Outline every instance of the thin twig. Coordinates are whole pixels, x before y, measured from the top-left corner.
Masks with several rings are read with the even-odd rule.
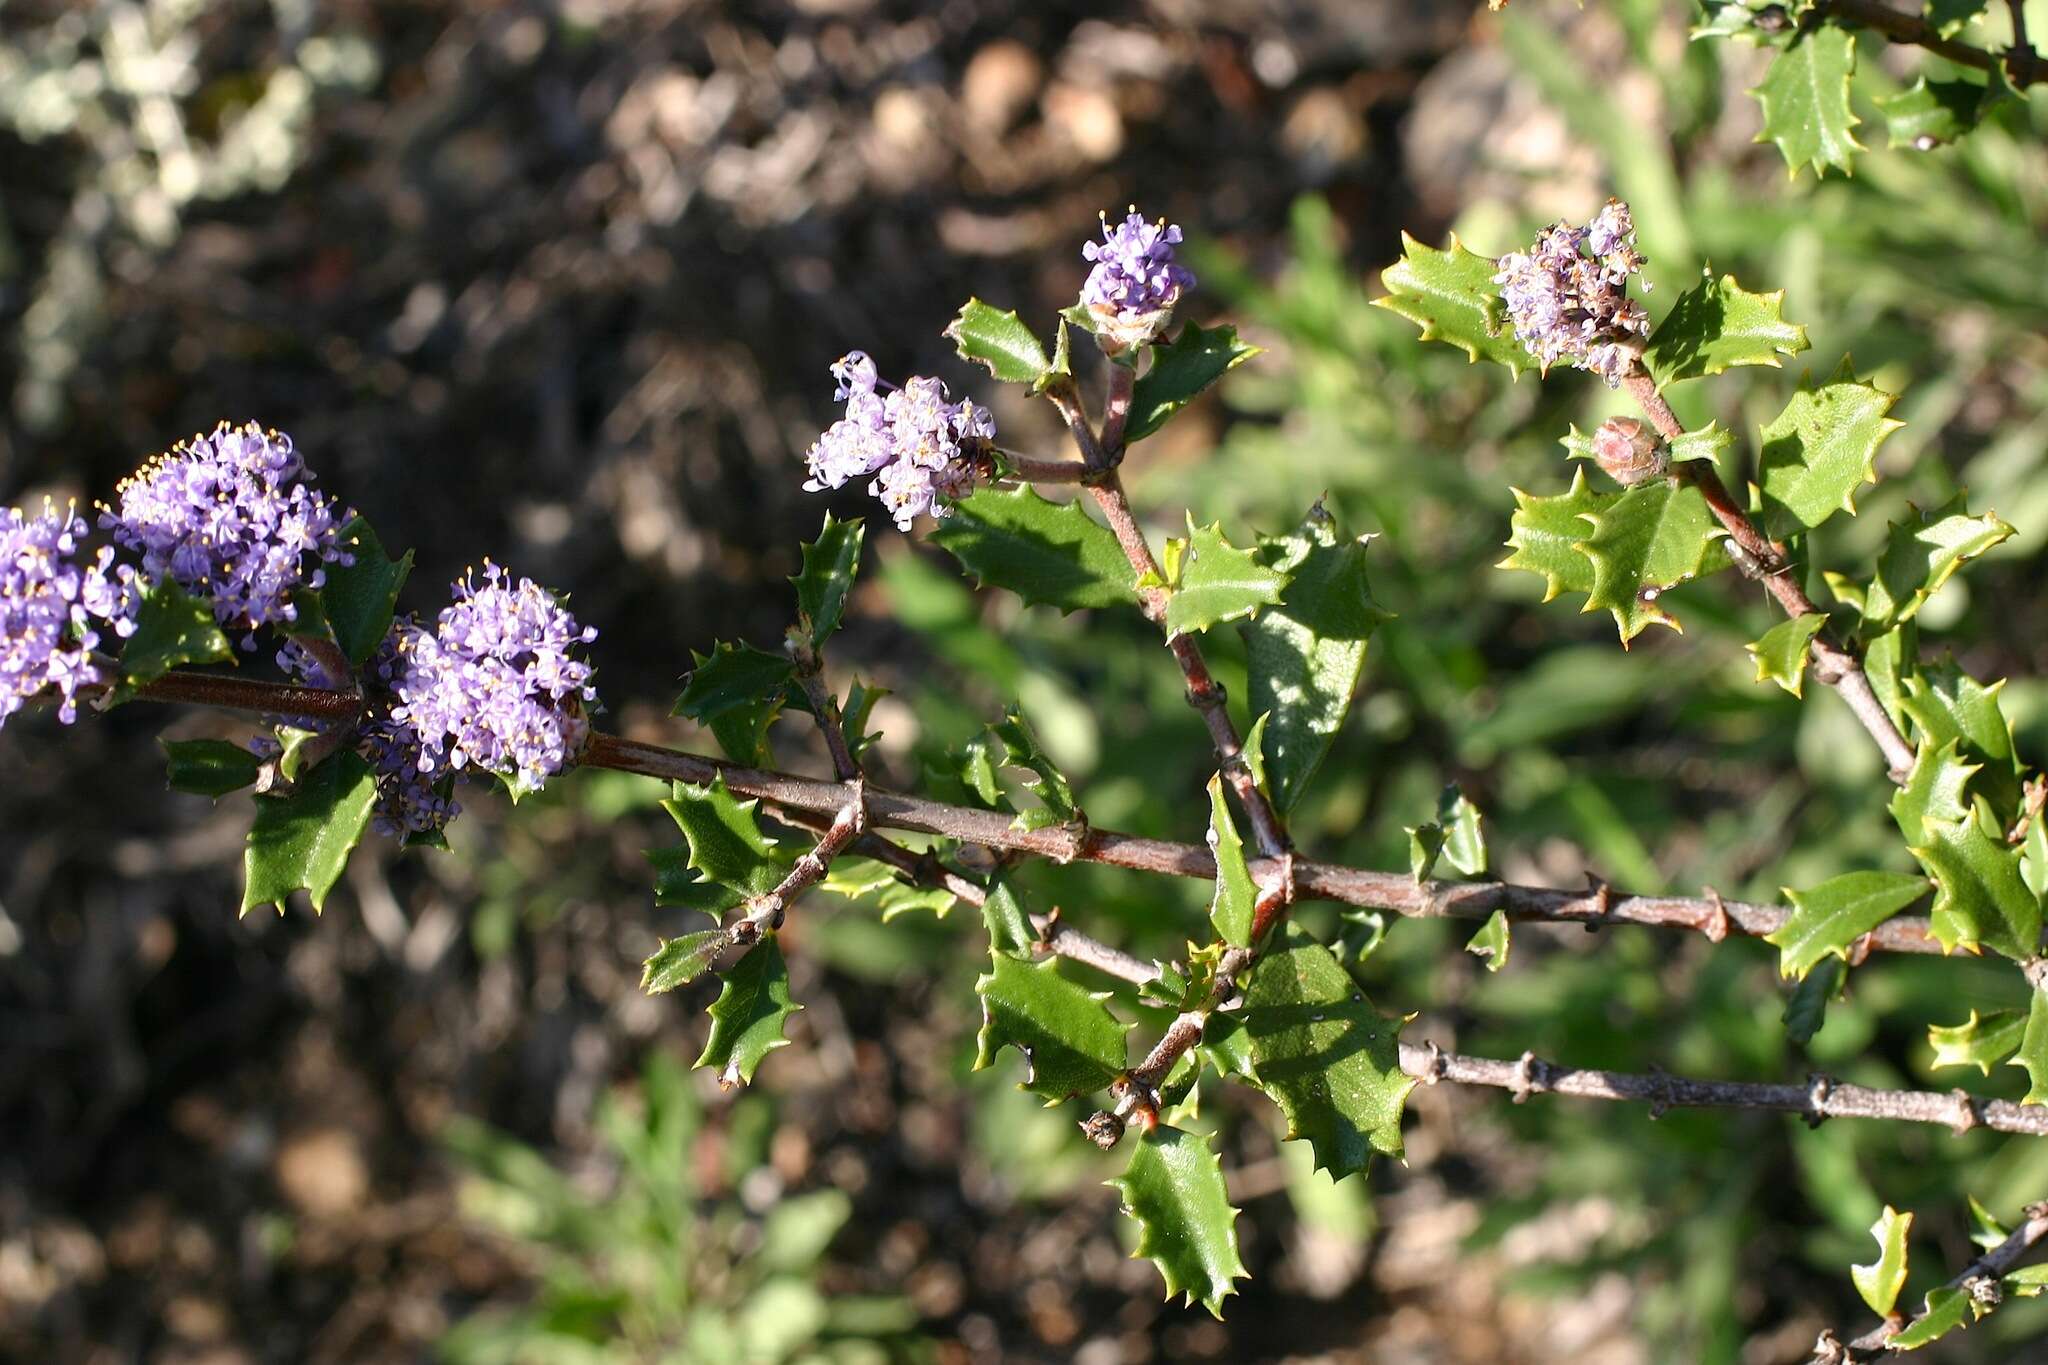
[[[856,779],[851,796],[811,850],[800,856],[785,877],[769,892],[750,898],[745,904],[745,915],[727,928],[728,939],[735,944],[751,944],[759,940],[763,932],[780,928],[789,905],[803,892],[825,877],[831,861],[866,831],[865,784]]]
[[[1918,15],[1898,11],[1879,0],[1822,0],[1815,8],[1815,16],[1835,19],[1847,25],[1869,28],[1894,43],[1921,47],[1957,64],[1988,72],[2001,66],[1999,57],[1987,51],[1941,35],[1938,28]],[[2004,65],[2012,82],[2020,88],[2047,77],[2026,41],[2023,21],[2016,21],[2015,45],[2005,55]],[[2017,15],[2021,0],[2007,0]]]
[[[1106,463],[1113,466],[1121,461],[1124,451],[1124,437],[1133,397],[1136,372],[1134,356],[1130,364],[1111,359],[1108,364],[1108,383],[1101,426],[1100,444]]]
[[[1946,1288],[1969,1293],[1977,1282],[1989,1280],[1993,1284],[2048,1235],[2048,1201],[2027,1206],[2024,1223],[1997,1246],[1987,1251],[1949,1281]],[[1915,1314],[1911,1318],[1885,1322],[1844,1346],[1835,1342],[1831,1332],[1824,1334],[1816,1350],[1816,1359],[1823,1358],[1832,1343],[1835,1359],[1841,1361],[1867,1361],[1886,1354],[1885,1343],[1923,1315]],[[2042,1112],[2037,1106],[2031,1112]]]
[[[1006,450],[998,450],[1007,476],[1026,483],[1067,484],[1084,482],[1094,472],[1085,464],[1070,460],[1049,460],[1026,456]]]
[[[841,782],[858,782],[862,773],[851,752],[836,697],[823,681],[822,663],[808,637],[793,630],[788,638],[789,653],[795,665],[796,677],[805,695],[829,753],[837,776]]]

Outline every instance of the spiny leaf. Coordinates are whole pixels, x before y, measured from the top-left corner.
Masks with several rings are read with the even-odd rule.
[[[167,580],[150,589],[139,606],[135,630],[122,647],[119,664],[123,683],[118,699],[176,667],[232,660],[235,653],[215,620],[210,605],[186,594],[176,583]]]
[[[1867,632],[1875,634],[1914,617],[1925,602],[1968,560],[1978,557],[2014,534],[2013,529],[1993,514],[1973,518],[1964,511],[1964,495],[1958,494],[1942,507],[1924,513],[1914,508],[1906,519],[1891,524],[1877,574],[1867,586],[1830,572],[1826,577],[1837,596],[1857,607]]]
[[[1500,568],[1525,570],[1542,576],[1546,584],[1545,602],[1564,592],[1592,593],[1595,568],[1579,543],[1591,532],[1587,516],[1609,507],[1623,495],[1619,492],[1597,492],[1588,488],[1584,468],[1576,468],[1570,489],[1562,495],[1538,496],[1511,489],[1518,506],[1511,519],[1511,536],[1506,544],[1515,552],[1498,564]]]
[[[1027,914],[1006,877],[998,876],[989,885],[982,909],[984,922],[989,936],[992,954],[1028,960],[1033,954],[1036,935]]]
[[[1815,612],[1793,617],[1773,627],[1757,640],[1745,646],[1756,662],[1758,682],[1773,681],[1793,696],[1801,696],[1811,640],[1827,621],[1825,613]]]
[[[1022,1086],[1044,1097],[1049,1105],[1073,1096],[1102,1090],[1126,1068],[1125,1024],[1118,1022],[1102,1003],[1109,996],[1091,992],[1060,974],[1056,957],[1035,964],[999,952],[993,959],[993,970],[976,981],[983,1008],[983,1024],[978,1036],[977,1070],[990,1066],[1003,1046],[1014,1046],[1024,1055],[1028,1074]]]
[[[1929,81],[1923,74],[1911,87],[1894,95],[1875,99],[1876,106],[1885,119],[1889,148],[1926,150],[1961,139],[1978,125],[1990,96],[1988,86],[1967,81]]]
[[[956,902],[956,895],[942,887],[913,885],[905,882],[894,868],[871,859],[842,855],[833,861],[825,876],[818,884],[819,890],[869,904],[878,910],[884,924],[901,915],[915,911],[928,911],[943,919]]]
[[[1956,741],[1952,738],[1936,746],[1923,741],[1917,750],[1915,766],[1905,783],[1893,797],[1889,808],[1901,833],[1910,845],[1924,841],[1929,827],[1936,824],[1951,824],[1963,820],[1970,811],[1963,794],[1979,766],[1962,761]]]
[[[1896,398],[1872,385],[1855,381],[1846,359],[1834,380],[1815,387],[1809,375],[1780,415],[1761,430],[1762,446],[1759,463],[1760,492],[1766,528],[1773,537],[1781,538],[1822,525],[1837,511],[1854,511],[1853,496],[1863,484],[1875,482],[1874,460],[1880,444],[1903,424],[1886,416]]]
[[[1765,939],[1781,949],[1781,975],[1788,977],[1803,977],[1828,954],[1847,959],[1849,949],[1857,939],[1927,894],[1927,879],[1877,870],[1866,870],[1842,874],[1806,891],[1784,890],[1794,909],[1785,922]]]
[[[254,784],[260,776],[264,761],[244,747],[224,740],[203,739],[190,741],[159,740],[167,756],[168,784],[173,790],[216,798]]]
[[[1971,1303],[1970,1296],[1962,1290],[1940,1287],[1926,1293],[1922,1313],[1902,1330],[1888,1339],[1885,1344],[1890,1351],[1907,1351],[1918,1349],[1940,1339],[1963,1324]]]
[[[988,727],[985,739],[969,745],[965,777],[988,804],[995,805],[1001,801],[1000,788],[996,785],[995,769],[1002,765],[1027,772],[1026,785],[1042,802],[1040,807],[1019,813],[1012,826],[1029,830],[1076,823],[1083,818],[1069,782],[1042,748],[1019,709],[1013,706],[1007,710],[1002,720]]]
[[[1440,792],[1436,824],[1444,831],[1442,854],[1458,872],[1468,876],[1477,876],[1485,871],[1488,859],[1483,828],[1483,817],[1478,807],[1467,798],[1456,784],[1449,784]]]
[[[376,796],[375,774],[367,762],[351,750],[343,749],[317,765],[285,795],[260,797],[245,848],[245,888],[241,913],[262,905],[274,905],[282,913],[285,901],[294,890],[306,889],[316,913],[341,875],[349,855],[367,827]]]
[[[1258,889],[1248,869],[1242,841],[1233,822],[1219,774],[1210,778],[1208,788],[1211,804],[1211,822],[1207,838],[1217,869],[1209,918],[1220,936],[1235,947],[1249,947]]]
[[[1039,339],[1014,311],[999,310],[978,299],[969,299],[944,333],[955,342],[961,357],[985,365],[997,380],[1035,385],[1044,380],[1052,366]]]
[[[1854,152],[1861,149],[1851,130],[1860,122],[1850,107],[1849,84],[1856,60],[1854,35],[1842,27],[1824,25],[1803,32],[1775,58],[1763,82],[1751,91],[1763,110],[1763,126],[1756,140],[1776,143],[1794,175],[1809,163],[1819,175],[1831,166],[1850,172]]]
[[[1008,589],[1029,603],[1053,606],[1062,611],[1137,604],[1133,573],[1113,533],[1087,516],[1078,501],[1051,502],[1026,485],[1011,490],[985,488],[954,504],[954,514],[941,520],[930,537],[948,551],[983,585]]]
[[[1465,943],[1466,950],[1482,957],[1489,972],[1498,972],[1506,965],[1511,947],[1511,927],[1504,910],[1496,909],[1480,929]]]
[[[2017,1052],[2007,1063],[2025,1070],[2029,1078],[2029,1086],[2022,1102],[2026,1104],[2048,1104],[2048,995],[2037,989],[2032,992],[2030,1006]]]
[[[1926,842],[1911,849],[1936,884],[1936,895],[1929,917],[1929,931],[1948,951],[1985,946],[2017,961],[2033,956],[2038,943],[2042,919],[2041,903],[2019,874],[2020,851],[2005,842],[2003,829],[1980,796],[1968,818],[1958,822],[1925,821]]]
[[[1742,289],[1731,274],[1715,278],[1710,274],[1683,295],[1652,332],[1643,360],[1660,388],[1688,379],[1717,374],[1738,366],[1780,366],[1780,357],[1809,349],[1805,328],[1783,319],[1784,290],[1756,294]],[[1673,459],[1687,458],[1679,454],[1674,441]],[[1723,444],[1733,437],[1723,432]]]
[[[1433,822],[1404,828],[1408,836],[1411,877],[1419,885],[1429,878],[1444,848],[1445,834],[1441,826]]]
[[[757,765],[765,755],[767,730],[787,701],[795,670],[791,660],[744,644],[718,642],[709,656],[692,651],[695,667],[672,712],[709,726],[727,757],[740,764]]]
[[[1939,747],[1953,741],[1960,757],[1979,765],[1972,789],[1988,798],[1998,812],[2016,813],[2020,802],[2020,782],[2010,722],[2003,712],[2001,700],[2005,679],[1983,687],[1949,661],[1925,666],[1905,681],[1906,695],[1899,701],[1920,742]]]
[[[1398,1052],[1399,1022],[1378,1015],[1332,954],[1297,926],[1288,921],[1278,929],[1251,971],[1241,1012],[1258,1085],[1279,1104],[1289,1123],[1289,1137],[1310,1142],[1317,1166],[1339,1177],[1366,1169],[1373,1153],[1401,1155],[1400,1120],[1404,1099],[1415,1082],[1401,1071]]]
[[[1164,1278],[1167,1300],[1184,1294],[1187,1305],[1199,1301],[1220,1320],[1222,1299],[1235,1292],[1233,1280],[1249,1277],[1240,1259],[1234,1225],[1238,1211],[1229,1202],[1219,1160],[1206,1137],[1161,1124],[1135,1143],[1125,1175],[1108,1183],[1120,1192],[1125,1212],[1137,1222],[1140,1230],[1135,1256],[1152,1260]]]
[[[1218,522],[1198,528],[1189,514],[1186,548],[1172,578],[1165,623],[1170,634],[1209,630],[1211,626],[1254,614],[1259,607],[1280,602],[1289,577],[1261,561],[1254,553],[1234,547],[1225,539]]]
[[[727,974],[722,991],[708,1012],[713,1024],[705,1046],[695,1065],[716,1068],[721,1088],[750,1083],[760,1062],[770,1052],[789,1043],[783,1032],[790,1017],[803,1008],[790,995],[786,964],[773,932],[766,934]]]
[[[683,904],[717,915],[774,889],[790,869],[792,858],[760,830],[755,817],[756,801],[738,802],[718,775],[710,786],[675,783],[672,799],[662,803],[682,831],[689,846],[684,866],[700,876],[694,884],[673,876],[656,885],[658,904]],[[665,871],[676,871],[672,862]]]
[[[1869,1231],[1880,1247],[1879,1258],[1870,1265],[1851,1265],[1851,1277],[1859,1294],[1872,1311],[1882,1317],[1889,1317],[1905,1282],[1907,1271],[1907,1239],[1913,1220],[1911,1212],[1902,1215],[1887,1205]]]
[[[1419,324],[1424,341],[1441,341],[1463,350],[1473,362],[1485,360],[1503,364],[1517,377],[1521,371],[1539,367],[1514,335],[1492,277],[1497,271],[1496,261],[1467,250],[1453,233],[1445,249],[1432,248],[1403,233],[1403,258],[1381,274],[1387,294],[1371,301]]]
[[[1659,480],[1630,489],[1603,509],[1583,514],[1592,528],[1579,547],[1594,569],[1586,610],[1606,609],[1614,616],[1624,646],[1653,623],[1683,629],[1657,602],[1664,590],[1720,566],[1713,553],[1719,526],[1698,488]]]
[[[1975,1065],[1988,1077],[1992,1067],[2019,1048],[2026,1025],[2026,1016],[2018,1011],[1998,1011],[1982,1017],[1973,1008],[1966,1023],[1954,1026],[1929,1026],[1928,1041],[1934,1051],[1933,1067]]]
[[[339,533],[339,545],[353,557],[353,563],[329,565],[318,597],[337,644],[355,666],[363,665],[387,636],[400,591],[409,574],[415,557],[409,550],[399,560],[391,560],[365,518],[355,517]]]
[[[1684,432],[1667,444],[1669,459],[1674,463],[1701,459],[1714,461],[1734,444],[1734,433],[1712,422],[1698,431]],[[1596,459],[1591,436],[1582,432],[1574,424],[1561,441],[1570,458],[1592,461]]]
[[[838,520],[828,512],[817,540],[802,545],[803,571],[790,579],[797,592],[800,620],[814,649],[821,647],[839,626],[857,572],[865,529],[860,519]]]
[[[648,994],[663,993],[694,980],[707,971],[727,944],[728,938],[723,930],[714,929],[690,933],[662,941],[657,951],[644,961],[641,989]]]
[[[1265,762],[1258,782],[1282,813],[1293,810],[1325,758],[1349,710],[1362,672],[1370,636],[1388,616],[1373,603],[1366,568],[1368,538],[1349,540],[1339,537],[1333,520],[1318,504],[1294,534],[1262,541],[1261,555],[1291,574],[1281,602],[1238,627],[1246,645],[1251,714],[1258,715]]]
[[[1125,435],[1126,444],[1133,443],[1159,430],[1167,420],[1230,370],[1261,353],[1263,349],[1241,340],[1231,325],[1205,329],[1192,323],[1184,325],[1170,343],[1153,348],[1151,367],[1135,381]]]

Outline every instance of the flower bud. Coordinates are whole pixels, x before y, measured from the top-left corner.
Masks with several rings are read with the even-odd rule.
[[[1664,475],[1669,469],[1669,454],[1654,432],[1642,420],[1623,417],[1609,419],[1596,430],[1590,442],[1595,460],[1601,469],[1625,487],[1632,487]]]

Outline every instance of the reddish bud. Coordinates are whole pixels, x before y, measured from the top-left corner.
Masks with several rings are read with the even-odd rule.
[[[1630,418],[1613,418],[1603,423],[1593,435],[1591,442],[1594,457],[1600,468],[1625,487],[1632,487],[1665,474],[1669,467],[1668,453],[1653,431],[1641,420]]]

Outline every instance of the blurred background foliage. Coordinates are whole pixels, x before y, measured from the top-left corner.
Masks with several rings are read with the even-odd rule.
[[[1757,685],[1742,647],[1772,619],[1762,599],[1723,579],[1679,589],[1687,629],[1616,647],[1611,626],[1498,569],[1513,497],[1567,485],[1560,435],[1621,408],[1584,375],[1511,383],[1366,304],[1403,231],[1497,253],[1617,192],[1633,202],[1660,308],[1706,265],[1786,295],[1824,373],[1844,355],[1901,397],[1877,488],[1815,550],[1823,567],[1869,562],[1887,519],[1963,488],[2020,532],[1925,610],[1922,638],[2005,689],[2026,753],[2048,750],[2041,553],[2048,544],[2048,108],[2041,97],[1954,149],[1868,153],[1853,180],[1795,178],[1754,138],[1757,53],[1687,40],[1677,0],[1520,1],[1500,16],[1461,3],[709,4],[576,0],[565,5],[10,4],[0,15],[0,491],[101,497],[141,455],[227,414],[285,426],[334,488],[440,581],[486,552],[577,594],[618,727],[656,733],[690,646],[779,638],[797,546],[823,514],[798,488],[799,454],[830,413],[826,364],[849,347],[974,388],[937,332],[970,292],[1045,322],[1077,289],[1095,211],[1133,201],[1186,226],[1203,286],[1192,310],[1232,319],[1270,351],[1132,457],[1133,496],[1162,535],[1191,507],[1237,534],[1292,526],[1317,497],[1372,546],[1381,628],[1357,709],[1294,826],[1317,855],[1395,868],[1449,780],[1484,808],[1497,869],[1519,880],[1759,897],[1858,866],[1904,867],[1876,760],[1836,700]],[[1919,1214],[1913,1297],[1970,1254],[1966,1192],[2005,1217],[2048,1189],[2048,1152],[2020,1140],[1742,1115],[1670,1114],[1418,1089],[1405,1164],[1336,1186],[1280,1147],[1273,1114],[1234,1095],[1204,1096],[1240,1203],[1251,1281],[1223,1324],[1161,1304],[1153,1271],[1126,1258],[1107,1162],[997,1070],[971,1074],[976,923],[809,900],[790,921],[798,1036],[737,1100],[676,1069],[701,1042],[707,993],[641,998],[637,964],[662,932],[641,850],[675,842],[652,784],[593,773],[509,812],[480,797],[447,856],[361,858],[324,918],[232,919],[242,811],[166,795],[134,708],[73,733],[10,725],[0,750],[0,1355],[90,1361],[747,1359],[1798,1361],[1821,1328],[1862,1322],[1846,1273],[1882,1203]],[[1508,970],[1487,976],[1453,924],[1352,920],[1309,906],[1310,926],[1355,945],[1374,1001],[1448,1047],[1689,1074],[2019,1091],[2019,1076],[1931,1071],[1925,1026],[2021,1001],[2017,977],[1973,961],[1876,960],[1856,970],[1809,1045],[1788,1041],[1772,950],[1635,931],[1519,931]],[[1016,697],[1100,825],[1197,838],[1208,748],[1149,626],[972,595],[948,558],[880,528],[831,671],[886,686],[877,763],[892,785],[943,784],[959,745]],[[1201,924],[1205,889],[1082,867],[1025,870],[1034,897],[1146,955],[1176,956]],[[1752,436],[1798,380],[1792,369],[1735,373],[1679,391],[1680,415]],[[2015,1357],[2045,1310],[2016,1303],[1961,1340],[1951,1359]],[[1917,62],[1869,43],[1856,82],[1862,112]],[[1057,453],[1047,415],[998,406],[1008,445]],[[811,736],[789,719],[773,735],[784,765],[820,767]],[[1242,656],[1216,631],[1218,671],[1241,698]]]

